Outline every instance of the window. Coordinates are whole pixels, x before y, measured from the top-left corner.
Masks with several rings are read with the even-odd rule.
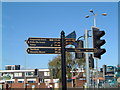
[[[50,72],[44,72],[44,76],[50,76]]]
[[[107,72],[114,72],[114,67],[110,66],[107,67]]]
[[[22,77],[22,73],[14,73],[14,77]]]
[[[35,74],[32,72],[26,72],[26,76],[33,76]]]
[[[24,83],[24,81],[18,81],[18,83]]]
[[[14,81],[7,81],[7,83],[14,83]]]
[[[24,79],[18,79],[18,83],[24,83]]]
[[[31,78],[33,79],[27,79],[28,83],[36,83],[36,78]]]
[[[28,81],[28,83],[36,83],[36,81]]]

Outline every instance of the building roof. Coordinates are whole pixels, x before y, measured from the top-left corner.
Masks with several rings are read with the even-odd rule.
[[[5,72],[34,72],[36,70],[32,69],[30,70],[0,70],[0,73]],[[48,69],[38,69],[38,71],[51,71]]]

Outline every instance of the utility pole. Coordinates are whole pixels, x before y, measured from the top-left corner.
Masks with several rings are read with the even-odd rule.
[[[96,58],[96,86],[98,89],[98,60],[100,59]]]

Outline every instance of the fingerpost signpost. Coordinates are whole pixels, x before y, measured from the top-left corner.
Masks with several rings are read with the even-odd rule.
[[[27,39],[29,40],[25,40],[29,47],[28,47],[26,51],[27,51],[28,54],[61,54],[61,60],[62,76],[62,90],[67,90],[66,77],[66,52],[75,52],[79,53],[90,52],[96,52],[96,49],[94,48],[65,48],[66,45],[74,45],[75,41],[76,42],[75,38],[76,40],[75,36],[76,37],[75,31],[71,33],[65,37],[65,32],[63,31],[61,31],[61,38],[41,38],[31,37]]]

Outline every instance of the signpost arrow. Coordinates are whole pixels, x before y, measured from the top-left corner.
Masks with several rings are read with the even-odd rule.
[[[27,51],[28,54],[60,54],[61,52],[61,50],[60,52],[61,48],[28,48]]]
[[[79,53],[88,52],[94,52],[98,51],[94,48],[66,48],[66,51],[69,52],[75,52]]]
[[[36,47],[38,48],[31,48],[33,47],[27,49],[27,51],[28,54],[60,54],[61,50],[61,48],[51,48],[45,47],[47,48],[41,47],[42,48]],[[79,49],[73,48],[66,48],[66,51],[69,52],[76,52],[80,53],[87,52],[96,52],[97,50],[93,48],[77,48]]]
[[[61,43],[60,45],[60,38],[28,38],[28,40],[26,40],[26,44],[27,43],[29,47],[60,47]],[[68,45],[73,43],[74,41],[75,43],[75,39],[73,38],[66,38],[65,41],[66,39],[66,43],[64,44]]]
[[[26,40],[26,44],[27,42],[28,46],[33,47],[44,47],[42,46],[47,47],[60,47],[60,39],[58,38],[28,38],[28,40]]]

